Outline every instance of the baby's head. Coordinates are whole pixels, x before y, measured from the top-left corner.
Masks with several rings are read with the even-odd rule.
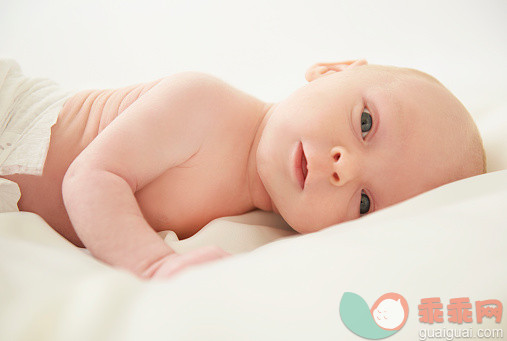
[[[267,114],[267,119],[257,150],[257,164],[259,175],[277,212],[298,232],[305,233],[316,231],[331,225],[354,219],[389,206],[450,182],[485,173],[485,156],[481,138],[473,119],[461,102],[435,78],[417,70],[391,66],[369,65],[364,60],[337,63],[317,64],[307,71],[306,78],[310,82],[282,101],[273,105]]]

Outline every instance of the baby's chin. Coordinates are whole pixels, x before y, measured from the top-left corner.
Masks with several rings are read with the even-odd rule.
[[[282,212],[277,212],[291,228],[295,231],[301,234],[306,234],[310,232],[308,226],[304,225],[302,225],[300,221],[298,223],[298,219],[293,216],[289,215],[283,213],[283,209]]]
[[[326,228],[331,227],[344,222],[348,220],[340,221],[336,222],[329,219],[322,219],[322,217],[318,218],[318,214],[313,215],[310,217],[305,217],[300,215],[296,217],[297,216],[291,216],[285,217],[282,213],[281,215],[285,221],[290,225],[292,229],[301,234],[306,234],[310,233],[317,232]]]
[[[303,218],[290,217],[286,217],[282,215],[282,216],[286,222],[286,223],[290,225],[292,229],[301,234],[306,234],[316,232],[321,230],[331,225],[329,225],[307,222],[307,220]]]

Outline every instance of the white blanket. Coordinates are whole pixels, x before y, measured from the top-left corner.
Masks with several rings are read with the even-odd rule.
[[[143,282],[125,272],[114,269],[88,256],[61,237],[35,214],[23,213],[0,213],[0,340],[330,340],[351,339],[352,335],[339,318],[339,301],[344,292],[353,292],[361,296],[370,305],[384,293],[395,292],[404,296],[410,306],[406,325],[388,340],[416,339],[421,329],[458,327],[447,322],[435,325],[424,324],[418,321],[418,305],[423,298],[440,297],[445,308],[451,298],[469,297],[472,304],[477,300],[496,299],[507,305],[507,260],[505,212],[507,208],[507,169],[449,184],[363,218],[328,228],[313,234],[288,236],[248,252],[237,254],[224,260],[188,269],[171,280]],[[477,325],[474,312],[474,323],[463,328],[507,328],[506,317],[499,325],[488,319]],[[201,236],[222,226],[216,222],[201,231]]]

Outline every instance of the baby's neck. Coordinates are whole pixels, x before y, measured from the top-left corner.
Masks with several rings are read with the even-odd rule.
[[[256,125],[256,132],[252,141],[247,160],[247,175],[248,187],[252,204],[257,208],[266,211],[272,211],[276,213],[279,213],[276,207],[273,203],[262,182],[259,176],[257,168],[256,156],[257,148],[265,126],[272,112],[276,106],[276,103],[265,103],[261,111],[258,112],[258,119]]]

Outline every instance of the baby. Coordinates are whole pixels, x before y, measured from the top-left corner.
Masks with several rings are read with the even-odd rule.
[[[306,73],[307,84],[279,103],[266,103],[227,84],[218,78],[200,72],[182,72],[148,83],[112,90],[90,90],[79,92],[66,100],[51,131],[51,137],[42,175],[19,174],[1,175],[6,179],[16,182],[21,190],[19,210],[38,213],[58,232],[77,246],[85,247],[99,260],[130,271],[142,278],[167,277],[190,265],[215,260],[229,255],[218,247],[208,247],[182,255],[176,254],[155,232],[172,229],[180,239],[189,238],[214,218],[242,214],[255,209],[277,212],[298,233],[309,233],[374,212],[447,183],[485,173],[485,158],[481,138],[471,116],[460,102],[437,79],[417,70],[390,66],[370,65],[364,60],[314,64]]]

